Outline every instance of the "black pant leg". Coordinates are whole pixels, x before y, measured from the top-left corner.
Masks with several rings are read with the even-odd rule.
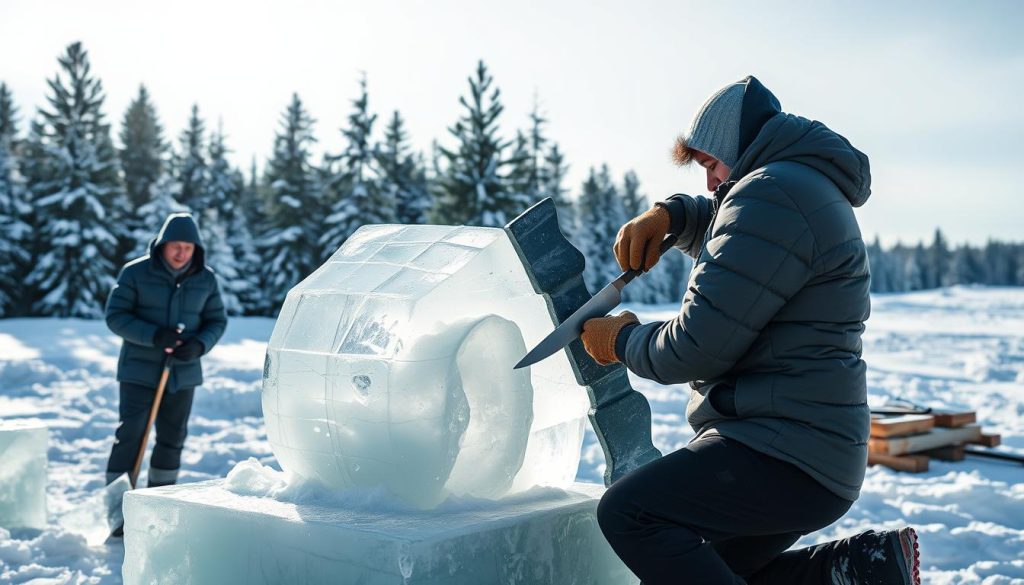
[[[778,534],[753,536],[739,536],[731,538],[711,541],[710,543],[718,555],[723,559],[733,572],[752,583],[751,577],[771,562],[781,553],[786,550],[802,536],[798,531]]]
[[[180,465],[181,454],[187,434],[187,427],[193,401],[194,393],[194,388],[187,388],[164,394],[155,424],[156,429],[156,441],[150,461],[151,479],[155,470],[159,470],[173,473],[175,479]],[[156,483],[173,483],[173,481],[161,481]]]
[[[851,503],[837,497],[795,466],[755,451],[735,441],[715,435],[700,438],[683,449],[648,464],[621,479],[608,490],[598,507],[598,520],[607,539],[623,561],[647,585],[690,583],[745,583],[715,549],[713,543],[741,537],[761,537],[733,542],[731,562],[743,573],[769,561],[794,542],[795,538],[830,524],[848,510]],[[787,578],[786,583],[799,583]]]
[[[155,396],[155,389],[136,384],[126,383],[121,383],[119,390],[119,424],[115,433],[115,439],[108,462],[107,470],[109,478],[113,478],[122,473],[127,473],[131,471],[134,465],[140,448],[140,444]]]

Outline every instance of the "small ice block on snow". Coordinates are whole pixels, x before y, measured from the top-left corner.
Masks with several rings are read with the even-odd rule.
[[[358,583],[364,585],[590,585],[635,584],[637,580],[614,554],[601,533],[594,514],[603,486],[574,483],[568,490],[537,488],[500,501],[467,500],[465,505],[422,511],[390,511],[370,505],[358,509],[307,503],[296,504],[267,497],[242,496],[224,488],[223,479],[205,482],[134,491],[125,495],[125,561],[122,574],[126,585],[161,582],[190,583],[194,585],[231,583],[264,584],[290,583],[315,584]]]
[[[0,528],[27,528],[44,529],[47,523],[46,502],[46,479],[48,432],[44,424],[25,421],[0,420]]]

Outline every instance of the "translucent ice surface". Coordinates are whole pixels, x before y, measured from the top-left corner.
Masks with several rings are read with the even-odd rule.
[[[267,469],[242,463],[226,479],[133,491],[125,495],[124,580],[125,585],[163,583],[272,585],[280,583],[390,585],[628,585],[638,582],[607,545],[593,514],[604,487],[592,484],[570,484],[566,489],[536,488],[495,501],[452,497],[438,509],[397,511],[379,489],[370,491],[378,497],[354,496],[355,490],[323,495],[309,489],[281,498],[286,482],[268,476]]]
[[[45,425],[27,422],[0,420],[0,528],[45,528],[47,520],[45,492],[46,482],[48,432]]]
[[[512,370],[515,363],[556,325],[543,296],[536,294],[508,235],[499,228],[382,225],[361,227],[324,265],[288,293],[269,343],[264,373],[263,404],[269,440],[282,468],[334,488],[383,486],[419,508],[435,506],[450,494],[493,497],[539,485],[566,486],[575,478],[589,403],[584,389],[578,386],[564,352],[524,370]]]

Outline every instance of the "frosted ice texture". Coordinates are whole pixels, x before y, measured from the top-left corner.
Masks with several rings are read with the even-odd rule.
[[[67,532],[82,536],[90,546],[99,546],[106,541],[114,529],[123,524],[122,502],[124,494],[132,489],[128,474],[124,473],[102,489],[93,492],[78,505],[60,517],[59,523]]]
[[[45,528],[47,521],[45,491],[46,479],[48,432],[44,425],[30,422],[0,420],[0,528]]]
[[[514,364],[556,325],[543,296],[536,294],[506,232],[494,228],[377,225],[360,228],[324,265],[288,293],[268,345],[262,399],[269,441],[283,468],[334,488],[383,485],[419,508],[434,506],[450,494],[496,497],[536,485],[566,486],[576,476],[588,403],[586,392],[577,384],[563,352],[528,369],[512,370]]]
[[[364,507],[284,502],[272,498],[239,495],[223,489],[224,479],[128,492],[124,505],[126,521],[123,575],[125,585],[160,584],[222,585],[229,582],[256,585],[299,583],[307,585],[348,584],[375,585],[626,585],[638,582],[610,548],[599,529],[594,512],[604,487],[593,484],[571,484],[567,491],[539,487],[498,501],[468,501],[452,507],[448,501],[439,509],[401,513]]]

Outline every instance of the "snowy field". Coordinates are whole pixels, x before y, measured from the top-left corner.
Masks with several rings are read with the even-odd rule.
[[[0,320],[0,418],[40,420],[50,427],[48,486],[49,529],[42,531],[0,531],[0,583],[67,584],[121,583],[122,546],[88,547],[81,538],[60,530],[56,520],[100,487],[116,422],[117,388],[114,378],[119,341],[100,321],[41,319]],[[876,407],[895,397],[926,405],[974,409],[986,432],[1001,433],[1005,451],[1024,454],[1024,289],[960,288],[876,297],[864,342],[871,404]],[[801,540],[797,547],[845,536],[867,529],[915,525],[921,537],[923,578],[926,583],[1024,584],[1024,465],[970,458],[957,464],[933,461],[928,474],[901,474],[882,468],[869,468],[861,498],[841,521]],[[198,390],[183,462],[182,482],[224,477],[235,464],[250,457],[277,466],[265,437],[261,416],[260,383],[265,345],[273,326],[273,319],[232,319],[224,339],[205,360],[207,384]],[[680,448],[693,436],[684,419],[687,394],[682,386],[665,387],[632,377],[633,383],[652,402],[654,442],[664,452]],[[604,458],[592,431],[587,433],[578,479],[600,482]],[[671,317],[676,306],[630,306],[644,321]]]

